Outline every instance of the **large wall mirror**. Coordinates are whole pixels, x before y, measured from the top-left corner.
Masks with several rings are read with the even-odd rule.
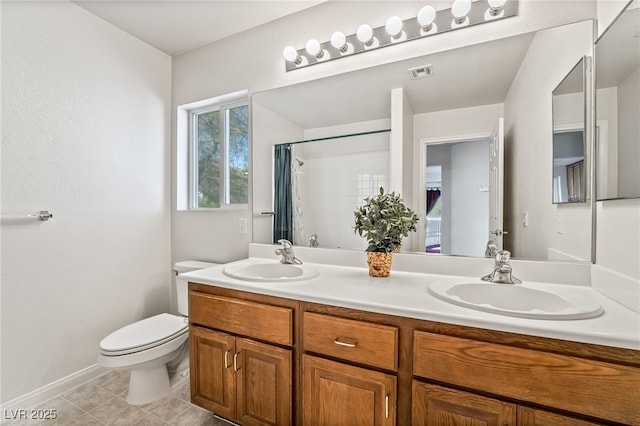
[[[585,158],[585,118],[586,114],[585,105],[585,71],[589,57],[585,57],[574,67],[553,92],[552,106],[553,118],[553,204],[586,202],[587,172]]]
[[[597,41],[595,49],[596,71],[596,136],[597,146],[596,195],[598,200],[633,198],[640,198],[640,119],[640,1],[636,0],[629,4],[623,12]]]
[[[593,51],[593,21],[585,21],[487,42],[253,94],[252,99],[254,162],[254,242],[273,243],[274,176],[282,172],[273,156],[276,144],[289,149],[287,164],[292,198],[295,221],[292,239],[298,245],[364,250],[367,242],[353,235],[353,212],[365,196],[376,192],[378,186],[389,185],[393,190],[394,159],[403,158],[402,195],[421,216],[420,229],[403,247],[405,251],[484,257],[487,243],[499,229],[503,247],[512,251],[515,258],[591,261],[591,208],[566,208],[552,203],[552,92],[580,59]],[[456,249],[456,221],[464,214],[472,215],[479,226],[473,238],[463,234],[464,248]],[[503,164],[490,172],[491,151],[496,151],[494,131],[499,122],[504,142]],[[430,65],[432,72],[427,78],[413,79],[409,69]],[[500,206],[500,228],[492,228],[488,209],[493,205]],[[393,143],[394,123],[403,122],[401,147]],[[404,93],[400,112],[394,108],[398,87]],[[453,182],[451,176],[470,176],[471,167],[479,169],[469,180]],[[494,193],[489,181],[500,176],[500,194]],[[440,190],[439,200],[433,198],[433,190]],[[446,157],[455,161],[435,163]]]

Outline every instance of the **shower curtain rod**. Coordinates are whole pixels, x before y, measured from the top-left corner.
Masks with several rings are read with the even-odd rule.
[[[297,141],[278,144],[275,144],[275,146],[282,145],[292,145],[302,143],[327,140],[343,138],[375,134],[387,132],[391,132],[391,129],[383,129],[377,130],[357,133],[340,135],[324,137]]]

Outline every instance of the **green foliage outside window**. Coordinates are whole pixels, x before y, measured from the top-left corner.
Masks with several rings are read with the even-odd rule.
[[[197,114],[197,139],[198,179],[197,207],[204,208],[215,208],[220,207],[220,157],[221,153],[220,146],[220,116],[219,111],[214,111],[206,113]]]
[[[197,145],[197,208],[219,208],[222,203],[233,204],[248,204],[248,105],[227,108],[197,114],[195,124],[197,131],[196,139]],[[226,130],[224,137],[221,133],[223,126]]]
[[[248,203],[248,105],[228,109],[229,117],[229,141],[228,150],[229,180],[229,190],[230,196],[228,201],[232,204],[244,204]]]

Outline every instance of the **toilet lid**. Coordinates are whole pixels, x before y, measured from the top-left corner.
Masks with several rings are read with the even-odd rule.
[[[141,350],[156,346],[171,340],[188,331],[188,322],[187,318],[166,313],[163,313],[158,315],[148,318],[142,320],[126,326],[115,331],[106,337],[101,341],[100,346],[102,352],[113,353],[133,352],[135,350]]]

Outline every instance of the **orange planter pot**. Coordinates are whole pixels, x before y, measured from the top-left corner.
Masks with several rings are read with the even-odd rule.
[[[369,275],[373,277],[388,277],[390,274],[393,252],[367,252],[367,261],[369,268]]]

